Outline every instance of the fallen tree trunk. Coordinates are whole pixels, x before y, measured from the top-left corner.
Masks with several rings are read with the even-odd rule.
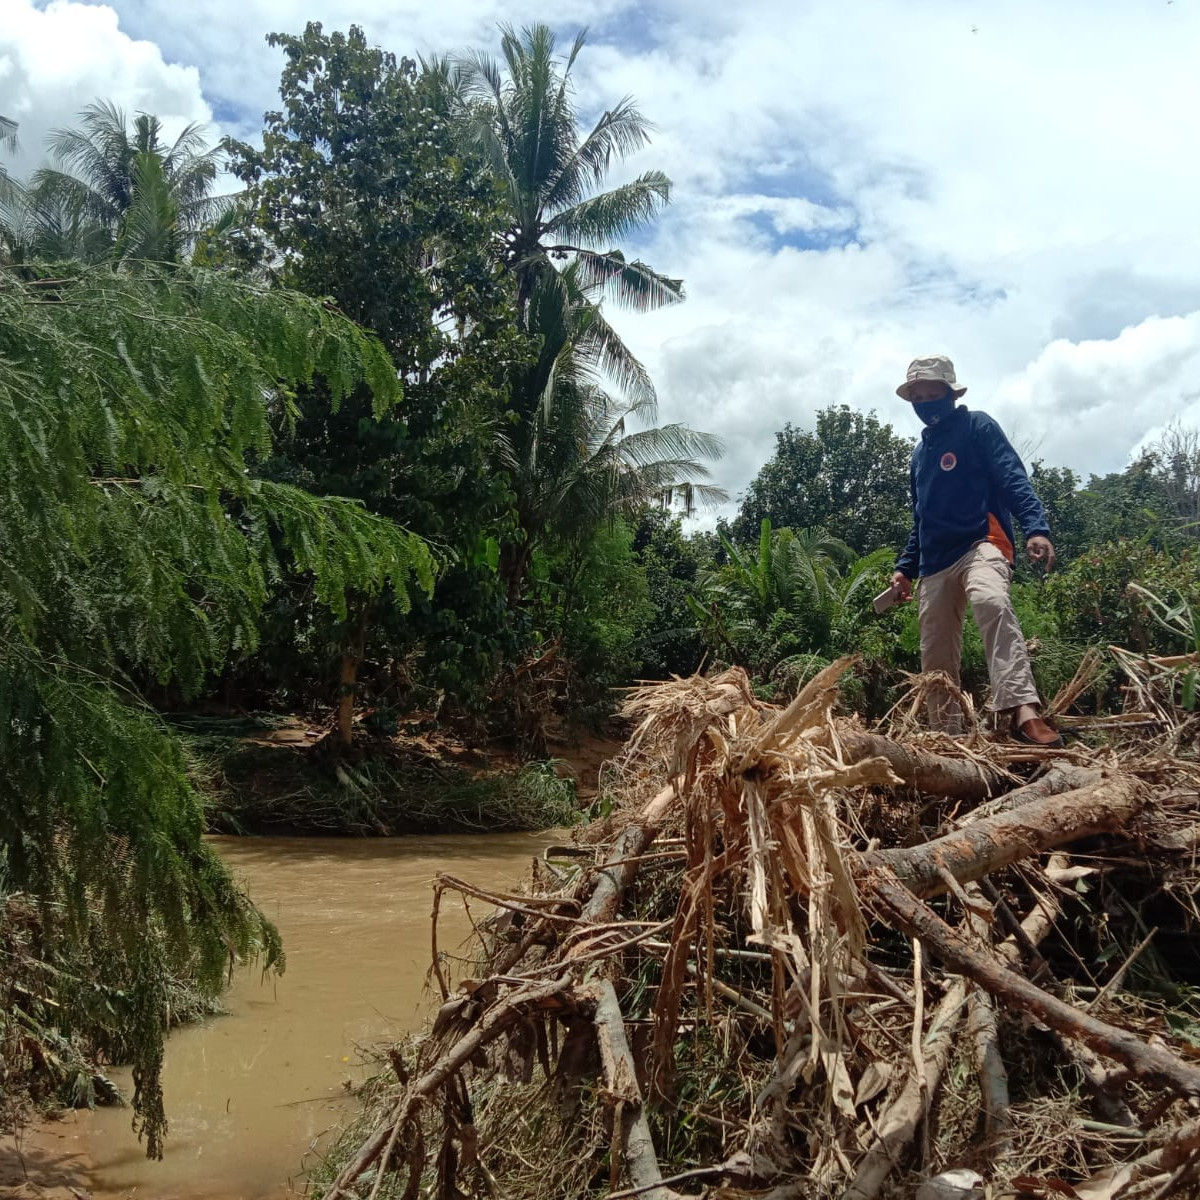
[[[612,1161],[615,1168],[623,1156],[632,1191],[651,1200],[685,1200],[678,1193],[664,1185],[636,1076],[633,1058],[625,1032],[624,1019],[612,982],[604,978],[578,990],[577,995],[592,998],[595,1005],[594,1021],[601,1062],[607,1090],[614,1104]]]
[[[1054,764],[1043,776],[1031,783],[1015,789],[981,805],[965,815],[959,823],[964,824],[984,819],[1021,806],[1027,803],[1071,791],[1079,790],[1101,782],[1107,776],[1102,769],[1083,767],[1070,763],[1059,762]]]
[[[591,893],[581,910],[578,920],[591,924],[601,924],[612,920],[640,866],[639,858],[653,842],[667,816],[678,800],[681,779],[677,779],[661,790],[643,807],[637,818],[624,829],[610,848],[599,867]],[[493,964],[498,974],[505,973],[522,960],[533,946],[554,936],[551,922],[540,919],[534,922],[519,941],[506,949]]]
[[[875,757],[885,758],[890,767],[905,784],[925,793],[968,801],[982,802],[1002,791],[1011,778],[999,768],[973,760],[952,758],[905,746],[886,737],[839,724],[834,728],[846,762],[853,762]]]
[[[679,798],[678,781],[674,781],[658,793],[643,809],[638,816],[619,836],[605,857],[605,863],[601,865],[592,894],[583,908],[581,919],[590,923],[600,923],[612,920],[626,890],[636,874],[639,866],[638,857],[644,853],[656,836],[663,822]]]
[[[1200,1098],[1200,1069],[1188,1065],[1166,1050],[1152,1046],[1127,1031],[1101,1021],[1043,991],[970,944],[965,937],[914,896],[893,876],[881,870],[859,877],[864,896],[884,922],[919,940],[948,968],[968,977],[1011,1008],[1030,1013],[1056,1032],[1084,1043],[1096,1052],[1125,1065],[1137,1077],[1150,1084],[1168,1088],[1183,1096]]]
[[[960,884],[973,881],[1026,857],[1087,837],[1119,831],[1144,806],[1145,792],[1138,780],[1127,776],[1115,776],[1079,790],[1037,800],[969,824],[930,842],[912,847],[875,851],[862,855],[860,871],[886,867],[915,896],[926,898],[948,891],[947,874]]]

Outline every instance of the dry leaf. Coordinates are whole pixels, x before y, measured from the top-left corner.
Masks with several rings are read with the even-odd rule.
[[[854,1101],[855,1108],[867,1103],[887,1088],[894,1075],[894,1067],[890,1062],[872,1061],[860,1077]]]

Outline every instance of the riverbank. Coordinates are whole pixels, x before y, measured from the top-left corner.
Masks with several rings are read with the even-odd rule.
[[[422,730],[417,724],[387,735],[362,736],[351,753],[334,752],[326,729],[309,727],[297,719],[261,718],[228,722],[197,718],[182,724],[192,758],[193,774],[205,790],[207,820],[211,831],[231,834],[387,836],[420,833],[529,831],[572,824],[595,796],[601,761],[616,754],[621,744],[618,739],[594,736],[552,746],[548,759],[524,762],[502,749],[482,749],[467,744],[448,730]]]

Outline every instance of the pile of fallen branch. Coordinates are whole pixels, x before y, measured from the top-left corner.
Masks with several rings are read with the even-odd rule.
[[[407,1054],[393,1050],[391,1083],[379,1089],[364,1124],[336,1150],[322,1193],[326,1198],[437,1197],[844,1197],[935,1195],[1118,1198],[1200,1195],[1200,1019],[1187,980],[1200,974],[1189,936],[1200,834],[1200,772],[1162,722],[1124,747],[1038,752],[997,741],[867,731],[832,715],[844,660],[822,672],[784,709],[759,703],[739,670],[639,690],[626,707],[638,725],[616,768],[621,803],[575,847],[549,851],[528,896],[491,894],[444,875],[435,884],[432,973],[444,1001],[430,1033]],[[447,953],[437,942],[437,911],[449,892],[495,912],[478,926],[486,950],[475,977],[452,987]]]

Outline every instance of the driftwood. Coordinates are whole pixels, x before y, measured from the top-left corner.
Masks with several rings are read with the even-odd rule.
[[[490,1008],[475,1027],[461,1037],[454,1046],[417,1079],[408,1086],[389,1114],[389,1118],[361,1147],[353,1159],[339,1174],[326,1195],[331,1200],[354,1195],[348,1189],[370,1167],[377,1161],[387,1146],[396,1142],[395,1131],[403,1128],[421,1103],[432,1096],[479,1052],[524,1017],[530,1009],[535,1009],[567,991],[571,983],[570,977],[564,976],[550,981],[522,987]]]
[[[835,734],[848,761],[876,758],[884,758],[892,770],[906,785],[930,796],[952,797],[967,802],[981,802],[1004,790],[1011,779],[1006,772],[991,764],[942,756],[917,748],[908,747],[889,738],[848,727],[838,726]]]
[[[607,1092],[614,1105],[612,1162],[614,1174],[623,1160],[633,1190],[651,1200],[680,1200],[679,1194],[664,1185],[636,1076],[634,1061],[625,1033],[625,1026],[618,999],[611,981],[602,980],[577,990],[577,996],[590,998],[594,1005],[594,1021]]]
[[[878,866],[891,871],[915,896],[930,897],[948,890],[947,873],[960,884],[979,879],[1017,861],[1052,848],[1123,828],[1140,810],[1146,800],[1144,790],[1135,778],[1114,777],[1073,792],[1033,800],[969,824],[932,842],[910,848],[879,851],[862,856],[862,867],[869,871]]]
[[[1009,1124],[1007,1076],[999,1056],[994,1015],[988,995],[979,988],[968,989],[965,979],[955,980],[935,1014],[923,1046],[923,1072],[911,1074],[901,1094],[889,1107],[878,1124],[878,1139],[865,1156],[843,1200],[873,1200],[926,1117],[944,1073],[961,1022],[964,998],[967,1004],[968,1020],[984,1103],[989,1151],[994,1156],[1004,1153]],[[1036,946],[1050,933],[1057,911],[1052,903],[1040,900],[1021,924],[1022,938],[1011,935],[995,949],[998,957],[1011,965],[1019,961],[1023,944]]]
[[[1079,1040],[1094,1051],[1124,1064],[1136,1077],[1154,1085],[1166,1087],[1182,1096],[1200,1098],[1200,1068],[1189,1066],[1178,1057],[1119,1028],[1106,1023],[1036,987],[1025,978],[1005,968],[993,956],[979,951],[892,877],[888,878],[880,872],[870,878],[868,886],[877,909],[887,922],[918,939],[947,966],[964,975],[1010,1006],[1031,1014],[1062,1035]]]
[[[673,781],[660,791],[618,837],[598,871],[593,891],[582,912],[582,919],[589,923],[602,923],[612,919],[630,882],[636,874],[640,856],[647,850],[673,806],[679,801],[678,781]]]
[[[520,929],[497,922],[471,988],[454,998],[439,966],[445,1003],[415,1069],[344,1163],[328,1196],[362,1200],[364,1180],[379,1194],[385,1172],[403,1172],[412,1195],[425,1157],[426,1188],[439,1197],[481,1196],[462,1159],[428,1157],[471,1119],[480,1123],[475,1161],[489,1192],[547,1200],[568,1194],[682,1200],[674,1184],[704,1184],[716,1195],[876,1200],[895,1175],[916,1159],[928,1174],[940,1153],[990,1169],[996,1195],[1017,1171],[1040,1167],[1054,1181],[1054,1145],[1031,1144],[1025,1097],[1009,1094],[1005,1038],[1031,1036],[1079,1069],[1103,1119],[1082,1113],[1072,1127],[1155,1135],[1156,1149],[1113,1166],[1111,1197],[1142,1181],[1157,1189],[1189,1176],[1200,1147],[1200,1127],[1175,1126],[1179,1098],[1200,1103],[1200,1067],[1172,1048],[1169,1029],[1145,1019],[1134,1030],[1106,1018],[1123,1010],[1110,1004],[1149,937],[1105,966],[1080,959],[1071,984],[1069,903],[1099,869],[1091,858],[1076,867],[1060,851],[1073,844],[1139,864],[1124,844],[1136,824],[1142,847],[1164,843],[1176,811],[1195,823],[1195,784],[1170,786],[1172,764],[1138,755],[1052,756],[1042,774],[1025,784],[1008,769],[1038,756],[976,741],[960,758],[948,743],[941,754],[831,718],[844,659],[821,671],[785,709],[761,704],[741,672],[644,688],[626,706],[638,723],[617,772],[630,798],[575,876],[545,874],[532,897],[485,892],[443,877],[437,883],[493,902],[520,918]],[[500,1078],[502,1038],[530,1076],[534,1053],[556,1085],[523,1103],[548,1106],[563,1088],[594,1110],[569,1123],[569,1145],[523,1144]],[[972,1142],[946,1148],[934,1134],[946,1098],[974,1069],[984,1118]],[[703,1042],[708,1056],[687,1094],[703,1096],[719,1082],[721,1104],[679,1113],[676,1073],[691,1070],[679,1047]],[[681,1115],[695,1131],[711,1124],[712,1155],[680,1158],[670,1129]],[[487,1154],[532,1173],[512,1188],[482,1167]],[[725,1075],[711,1057],[719,1045],[728,1057]],[[568,1187],[560,1175],[573,1162],[581,1168]],[[899,828],[909,845],[887,840]]]

